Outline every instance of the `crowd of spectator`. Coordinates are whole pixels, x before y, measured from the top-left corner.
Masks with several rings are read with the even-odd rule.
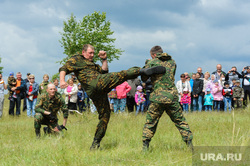
[[[234,65],[227,73],[222,70],[222,66],[218,64],[215,71],[210,74],[209,72],[202,73],[202,68],[198,67],[196,73],[190,73],[186,72],[180,75],[180,79],[176,83],[179,96],[179,100],[184,112],[199,111],[210,111],[214,110],[221,111],[227,111],[231,112],[232,109],[240,108],[247,105],[248,102],[247,95],[250,99],[250,66],[245,66],[240,73]],[[21,100],[23,99],[23,111],[27,110],[27,116],[35,116],[35,104],[36,106],[38,96],[46,92],[47,86],[50,83],[48,74],[44,74],[42,83],[38,84],[35,80],[35,74],[27,73],[27,79],[22,79],[22,75],[19,71],[14,78],[14,73],[10,72],[7,85],[5,83],[0,73],[0,118],[3,114],[4,92],[5,88],[9,90],[9,115],[14,115],[14,110],[16,107],[16,115],[20,115]],[[152,86],[149,78],[146,82],[143,82],[138,78],[126,81],[112,90],[108,95],[111,109],[114,113],[125,112],[127,106],[128,112],[135,112],[136,116],[140,112],[146,112],[150,103],[149,97],[152,90]],[[60,89],[58,79],[54,79],[52,82],[56,87],[58,93],[65,95],[65,100],[70,112],[75,112],[79,114],[89,109],[93,112],[97,110],[78,81],[73,73],[68,81],[68,87],[64,89]]]

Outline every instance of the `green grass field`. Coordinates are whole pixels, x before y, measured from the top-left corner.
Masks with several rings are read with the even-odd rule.
[[[186,146],[174,125],[166,113],[161,117],[156,134],[153,138],[150,144],[150,149],[147,153],[142,152],[142,130],[145,120],[145,114],[136,116],[128,113],[120,114],[112,114],[106,135],[101,143],[101,150],[94,151],[90,151],[89,148],[92,142],[96,126],[98,122],[98,114],[86,113],[82,116],[70,115],[67,124],[68,131],[64,131],[61,136],[44,136],[41,129],[42,135],[40,139],[36,139],[33,124],[33,118],[28,118],[23,111],[20,117],[10,117],[8,114],[9,102],[6,98],[4,108],[4,114],[0,122],[0,166],[14,166],[19,165],[23,166],[30,165],[96,165],[167,165],[192,165],[192,153]],[[203,113],[192,113],[184,114],[194,135],[193,146],[249,146],[249,139],[250,109],[245,109],[240,111],[235,111],[231,114],[222,112]],[[62,124],[62,113],[59,117],[59,124]]]

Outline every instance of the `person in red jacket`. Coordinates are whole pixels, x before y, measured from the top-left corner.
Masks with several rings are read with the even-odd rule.
[[[125,112],[126,105],[126,101],[127,93],[131,90],[131,86],[129,85],[127,81],[123,82],[123,83],[119,85],[115,88],[117,92],[117,97],[118,98],[114,99],[114,113],[118,113],[119,109],[121,113],[122,112]]]

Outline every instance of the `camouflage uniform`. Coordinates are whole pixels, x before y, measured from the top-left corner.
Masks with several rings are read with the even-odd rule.
[[[39,86],[39,94],[42,94],[46,92],[47,86],[49,83],[49,81],[45,81],[47,82],[43,81]]]
[[[176,65],[175,61],[171,57],[171,56],[166,53],[158,54],[155,58],[146,62],[145,68],[156,66],[162,66],[166,67],[166,74],[163,75],[161,74],[151,76],[151,79],[153,87],[153,91],[150,95],[150,99],[151,103],[147,112],[146,118],[146,122],[143,129],[143,142],[150,142],[156,131],[159,120],[162,115],[164,111],[169,115],[170,119],[174,122],[182,137],[183,141],[187,142],[192,140],[193,136],[185,119],[183,115],[182,110],[178,101],[178,92],[176,86],[175,88],[174,80]],[[148,80],[148,77],[143,76],[142,81]]]
[[[13,77],[8,77],[7,82],[8,80],[8,85],[10,89],[14,87],[16,87],[16,83],[17,83],[15,78]],[[14,91],[9,91],[9,96],[11,97],[13,95]]]
[[[99,122],[96,129],[94,140],[97,140],[97,143],[101,141],[105,134],[110,117],[111,112],[107,95],[113,88],[119,85],[128,79],[133,79],[139,76],[140,71],[140,67],[134,67],[127,70],[124,70],[120,72],[116,72],[108,73],[108,71],[102,70],[101,66],[92,62],[87,59],[85,59],[83,55],[75,55],[70,58],[66,63],[66,64],[59,69],[59,72],[64,71],[68,74],[74,72],[77,78],[88,95],[92,100],[97,109],[99,116]]]
[[[234,108],[242,108],[243,104],[243,102],[244,101],[240,100],[244,98],[244,89],[239,86],[235,86],[233,89],[233,99],[236,98],[236,100],[234,100],[233,105]]]
[[[57,111],[62,110],[63,112],[63,116],[64,118],[68,118],[68,109],[63,98],[62,97],[58,92],[56,92],[54,98],[50,99],[48,93],[46,92],[39,96],[38,101],[37,99],[37,104],[35,108],[35,113],[36,111],[34,122],[34,126],[36,131],[40,131],[41,125],[46,125],[48,126],[50,131],[52,131],[56,132],[57,130],[54,129],[58,126]],[[49,119],[47,115],[44,115],[44,111],[52,112],[51,113],[52,115],[56,117],[57,120],[56,120],[52,122]]]

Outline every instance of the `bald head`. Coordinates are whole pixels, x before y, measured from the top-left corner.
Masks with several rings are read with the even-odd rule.
[[[49,83],[47,87],[47,91],[48,93],[50,98],[54,97],[55,96],[56,88],[54,84],[50,83],[50,85]]]

